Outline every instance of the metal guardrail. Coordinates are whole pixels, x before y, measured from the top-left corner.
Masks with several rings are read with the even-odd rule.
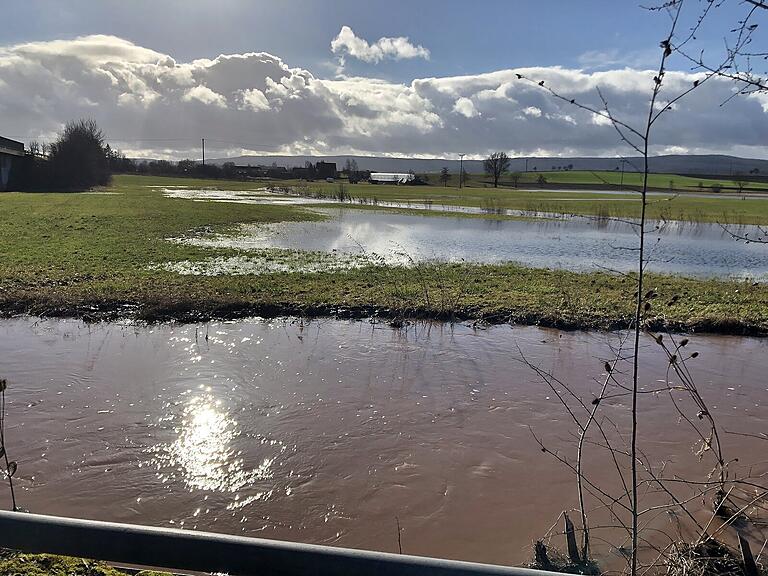
[[[234,576],[337,576],[341,575],[396,576],[560,576],[552,572],[378,552],[357,550],[201,532],[1,511],[0,516],[0,547],[31,553],[48,553],[121,563],[200,572],[224,572]]]

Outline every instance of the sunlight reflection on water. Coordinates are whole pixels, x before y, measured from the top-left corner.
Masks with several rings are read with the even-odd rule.
[[[316,210],[329,218],[323,221],[304,221],[241,225],[233,234],[202,233],[167,239],[172,242],[201,248],[238,250],[238,256],[166,263],[154,266],[177,273],[198,275],[251,274],[298,271],[309,272],[372,265],[404,266],[416,262],[460,262],[495,264],[513,262],[533,267],[585,271],[632,271],[635,266],[636,228],[625,222],[595,222],[583,219],[555,220],[492,220],[472,218],[437,217],[351,209],[324,208]],[[696,277],[735,278],[768,281],[768,260],[763,246],[736,241],[717,224],[661,222],[648,235],[647,270]],[[756,227],[742,226],[739,233],[755,234]]]
[[[572,380],[580,397],[593,398],[606,356],[614,354],[617,333],[558,332],[533,327],[414,323],[393,331],[387,324],[292,318],[268,321],[260,319],[193,325],[173,324],[139,325],[17,318],[0,322],[2,373],[13,384],[10,407],[13,456],[21,463],[18,480],[24,506],[39,513],[202,530],[331,545],[397,551],[395,517],[401,521],[409,552],[518,565],[530,557],[530,542],[550,528],[552,519],[576,502],[570,474],[531,441],[531,430],[543,432],[556,450],[571,447],[567,417],[552,394],[520,360],[522,355]],[[696,336],[696,376],[725,428],[756,434],[765,429],[767,344],[765,339]],[[707,474],[710,468],[691,451],[690,436],[667,399],[643,395],[643,428],[651,460],[669,462],[668,474]],[[760,439],[728,434],[723,441],[740,468],[756,461],[756,474],[765,469]],[[645,387],[666,376],[668,361],[644,336]],[[622,397],[604,405],[620,426],[627,409]],[[690,506],[706,522],[712,506],[698,500]],[[602,470],[611,465],[592,450],[592,462]]]
[[[185,406],[178,425],[174,429],[177,438],[168,444],[162,444],[156,448],[159,479],[164,482],[175,479],[173,475],[178,474],[189,489],[225,492],[235,492],[258,481],[271,478],[273,458],[265,458],[258,467],[250,470],[246,468],[241,453],[232,446],[239,435],[238,422],[222,408],[222,402],[208,395],[191,398]]]

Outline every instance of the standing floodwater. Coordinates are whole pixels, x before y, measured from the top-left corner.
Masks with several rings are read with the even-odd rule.
[[[426,216],[349,208],[324,208],[320,210],[330,218],[326,221],[244,225],[233,235],[198,236],[175,240],[198,246],[258,251],[272,248],[322,252],[342,257],[370,255],[373,261],[397,264],[428,260],[492,264],[515,262],[534,267],[587,271],[611,270],[624,272],[636,269],[637,227],[631,223],[587,218],[534,218],[523,220],[499,220],[450,216]],[[768,279],[768,251],[761,244],[738,242],[718,224],[671,221],[648,226],[648,271],[699,277]],[[753,225],[732,228],[741,234],[760,236]],[[216,273],[202,265],[184,273]],[[240,265],[241,273],[254,273],[244,260]],[[227,273],[238,273],[237,266],[228,268]],[[186,270],[183,266],[170,269]]]
[[[169,526],[392,551],[397,549],[396,515],[401,523],[404,552],[499,563],[521,563],[530,556],[532,542],[543,534],[561,511],[576,504],[572,477],[534,444],[532,429],[555,449],[570,449],[570,422],[551,393],[519,360],[521,353],[569,380],[589,400],[608,350],[611,335],[501,326],[479,331],[464,326],[422,325],[399,331],[365,322],[242,321],[222,324],[142,327],[26,319],[0,321],[0,374],[9,380],[8,448],[19,462],[20,503],[34,512]],[[724,429],[755,433],[766,430],[768,341],[730,337],[695,337],[692,343],[702,354],[692,366],[700,388]],[[639,418],[648,456],[670,459],[674,470],[699,471],[686,429],[671,412],[668,398],[644,395]],[[763,444],[751,438],[724,436],[731,456],[753,463]],[[643,386],[652,386],[665,370],[655,346],[643,346],[643,361],[655,367],[645,374]],[[620,419],[624,399],[612,400]]]

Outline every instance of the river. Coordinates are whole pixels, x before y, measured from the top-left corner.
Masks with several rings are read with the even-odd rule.
[[[533,440],[532,431],[552,450],[573,450],[572,425],[553,392],[521,360],[522,356],[566,379],[577,394],[590,401],[618,335],[504,326],[479,329],[463,325],[417,324],[401,329],[360,321],[246,320],[205,325],[84,324],[78,321],[19,318],[0,321],[0,375],[8,380],[8,453],[19,462],[19,503],[34,512],[203,530],[396,552],[398,520],[406,553],[517,565],[531,557],[532,543],[550,527],[560,512],[577,504],[572,476]],[[724,429],[752,433],[766,431],[768,341],[752,338],[695,336],[689,346],[701,353],[690,368],[712,411]],[[668,460],[673,473],[705,473],[692,451],[693,441],[664,394],[641,395],[640,420],[642,445],[651,460]],[[741,463],[766,467],[764,441],[724,434],[724,445]],[[647,391],[663,378],[667,364],[655,343],[643,340],[642,390]],[[627,397],[603,402],[620,427],[626,425]],[[603,466],[604,457],[590,451],[586,465]],[[695,513],[707,517],[707,505],[696,503]],[[602,558],[613,557],[610,549],[602,549]]]

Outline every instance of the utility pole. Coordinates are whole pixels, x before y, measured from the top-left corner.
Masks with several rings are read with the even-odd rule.
[[[525,171],[527,174],[528,170],[528,166],[529,158],[526,157],[525,160]]]
[[[624,171],[625,167],[626,160],[623,158],[621,158],[621,174],[620,187],[620,191],[623,190]]]
[[[205,166],[205,139],[203,138],[201,139],[202,145],[202,165]]]
[[[460,154],[459,155],[460,159],[460,163],[459,184],[460,190],[463,186],[464,175],[463,168],[463,159],[466,154],[462,153]]]

